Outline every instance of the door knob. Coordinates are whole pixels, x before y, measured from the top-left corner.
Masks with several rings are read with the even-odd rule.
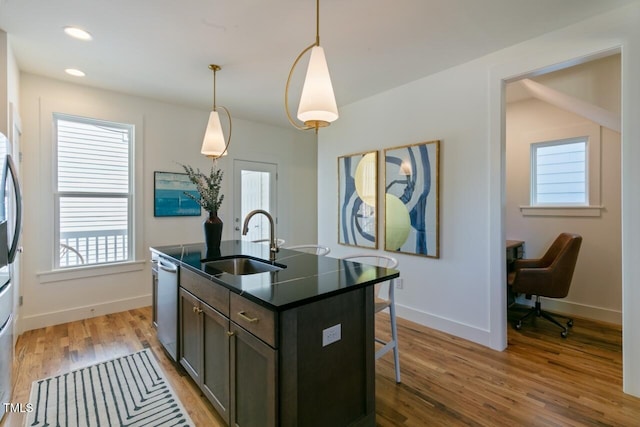
[[[240,231],[240,227],[238,226],[236,226],[235,229],[236,231]]]

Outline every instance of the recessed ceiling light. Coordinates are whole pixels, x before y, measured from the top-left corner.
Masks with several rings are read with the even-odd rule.
[[[78,77],[84,77],[85,75],[86,74],[82,71],[77,69],[69,68],[64,70],[66,71],[65,72],[70,75]]]
[[[87,40],[92,40],[92,38],[91,34],[84,30],[76,27],[68,26],[64,28],[64,32],[68,35],[77,39],[84,40],[89,41]]]

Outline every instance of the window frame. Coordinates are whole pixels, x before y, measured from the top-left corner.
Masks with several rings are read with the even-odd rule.
[[[135,218],[135,180],[136,172],[135,155],[136,145],[135,124],[100,119],[57,112],[53,112],[52,123],[53,136],[52,140],[53,178],[52,182],[53,198],[53,242],[52,271],[67,271],[75,269],[90,269],[132,263],[136,258],[136,240],[134,224]],[[58,191],[58,155],[59,151],[58,140],[58,126],[59,120],[63,120],[99,126],[102,125],[126,130],[129,136],[128,159],[128,193],[108,192],[96,192]],[[95,263],[71,266],[60,266],[59,244],[60,240],[60,202],[62,197],[120,198],[127,200],[127,259],[123,260]]]
[[[521,205],[520,210],[523,216],[554,216],[577,217],[599,217],[604,208],[601,204],[601,196],[600,192],[601,180],[601,126],[593,122],[584,122],[564,127],[546,129],[522,135],[522,143],[531,145],[532,144],[554,141],[574,140],[580,138],[587,139],[586,159],[587,203],[579,205],[566,203],[549,205],[533,205],[531,196],[533,175],[532,158],[529,162],[530,169],[529,174],[530,186],[529,205]]]
[[[589,160],[589,138],[586,136],[577,136],[577,137],[559,140],[544,141],[536,142],[530,144],[530,160],[531,164],[530,183],[530,206],[545,207],[568,207],[589,206],[589,177],[590,173]],[[585,156],[584,163],[584,186],[583,190],[585,197],[585,202],[571,202],[567,201],[555,202],[539,202],[538,187],[538,157],[537,155],[538,149],[551,147],[563,146],[576,143],[584,143],[585,146],[584,151]]]

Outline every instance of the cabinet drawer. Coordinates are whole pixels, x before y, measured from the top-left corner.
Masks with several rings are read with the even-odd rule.
[[[185,268],[181,268],[180,286],[187,290],[200,299],[224,315],[229,317],[229,290],[215,283],[192,272]]]
[[[275,313],[268,309],[252,302],[232,292],[230,298],[230,318],[235,323],[273,347],[276,348],[276,330]]]

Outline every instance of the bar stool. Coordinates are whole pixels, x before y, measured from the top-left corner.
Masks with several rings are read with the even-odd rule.
[[[285,244],[285,240],[280,238],[276,238],[276,246],[279,248],[283,246]],[[253,240],[252,243],[270,243],[270,239],[260,239],[258,240]]]
[[[286,249],[295,250],[303,252],[315,254],[321,256],[327,255],[330,251],[330,247],[314,244],[303,244],[299,245],[295,245],[284,248]]]
[[[389,308],[389,312],[392,336],[390,341],[386,341],[377,337],[374,340],[383,346],[375,352],[375,359],[377,360],[389,351],[393,349],[394,354],[395,374],[397,384],[401,382],[400,373],[399,355],[394,294],[395,280],[388,281],[388,292],[387,297],[381,296],[382,283],[375,284],[375,295],[374,314]],[[397,259],[389,256],[377,254],[354,254],[341,258],[344,260],[348,260],[389,268],[395,268],[399,265]]]

